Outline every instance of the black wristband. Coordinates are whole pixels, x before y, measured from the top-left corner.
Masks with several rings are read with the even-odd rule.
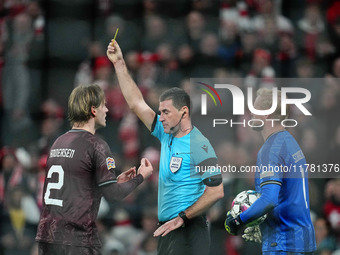
[[[177,215],[182,218],[185,224],[188,220],[188,219],[184,211],[182,211]]]

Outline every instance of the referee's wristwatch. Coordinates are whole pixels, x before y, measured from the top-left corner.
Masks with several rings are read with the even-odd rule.
[[[179,217],[183,219],[184,223],[182,226],[183,228],[185,225],[188,221],[189,220],[186,215],[184,211],[181,211],[178,215]]]

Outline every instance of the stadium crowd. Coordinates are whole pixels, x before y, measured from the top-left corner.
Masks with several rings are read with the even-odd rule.
[[[42,192],[47,154],[55,138],[69,129],[65,97],[76,85],[96,83],[105,90],[108,110],[107,127],[97,132],[107,141],[115,155],[118,171],[123,171],[138,163],[141,157],[146,157],[151,161],[155,169],[152,177],[123,201],[110,204],[103,199],[97,221],[103,244],[103,255],[156,255],[157,239],[151,235],[157,227],[157,170],[159,158],[159,145],[134,114],[130,112],[118,86],[114,71],[105,54],[106,46],[119,27],[117,39],[125,57],[128,67],[149,105],[157,111],[159,94],[165,89],[175,85],[190,91],[190,78],[243,78],[238,86],[245,91],[250,86],[256,89],[262,86],[274,87],[276,77],[285,79],[287,86],[307,88],[313,94],[308,106],[313,116],[305,116],[292,108],[291,115],[300,122],[297,127],[289,129],[301,146],[308,163],[318,165],[340,163],[340,2],[335,0],[289,0],[285,1],[263,0],[183,0],[179,1],[161,0],[106,0],[86,1],[91,21],[86,30],[83,25],[87,16],[81,16],[76,21],[66,14],[61,18],[55,17],[63,7],[76,12],[76,2],[68,4],[61,0],[50,1],[2,0],[0,4],[0,107],[1,113],[0,168],[0,254],[37,255],[37,247],[34,240],[42,202]],[[316,254],[340,255],[340,181],[338,172],[331,176],[310,179],[310,202],[318,249]],[[240,191],[254,187],[252,174],[247,178],[234,178],[226,173],[223,180],[226,197],[208,211],[211,233],[211,254],[223,255],[262,254],[258,244],[244,242],[241,237],[228,235],[224,229],[223,222],[232,200]],[[238,126],[221,135],[226,139],[222,142],[212,141],[221,164],[237,166],[255,165],[257,152],[262,143],[260,135],[248,128]],[[51,11],[53,2],[60,10]],[[59,37],[60,45],[54,41]]]

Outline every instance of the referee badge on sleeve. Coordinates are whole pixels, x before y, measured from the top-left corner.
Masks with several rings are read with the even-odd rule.
[[[108,170],[113,169],[116,167],[115,164],[115,160],[111,157],[107,157],[106,160],[106,162]]]
[[[179,157],[171,157],[170,164],[170,169],[172,173],[174,173],[178,171],[180,169],[181,165],[183,159]]]

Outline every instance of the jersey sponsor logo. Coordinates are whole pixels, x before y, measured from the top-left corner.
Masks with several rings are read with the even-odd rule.
[[[170,161],[170,169],[172,173],[173,173],[177,172],[180,168],[182,163],[183,158],[177,157],[172,157]]]
[[[207,145],[203,145],[201,148],[207,153],[208,153],[208,146]]]
[[[116,167],[115,164],[115,160],[111,157],[107,157],[106,160],[106,162],[108,170],[113,169]]]
[[[304,158],[304,155],[302,151],[300,150],[298,151],[292,155],[293,159],[294,159],[295,163],[299,161]]]

